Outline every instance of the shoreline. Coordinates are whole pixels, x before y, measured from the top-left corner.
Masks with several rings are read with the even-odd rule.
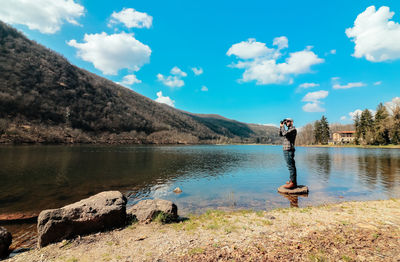
[[[367,148],[375,149],[373,148],[390,149],[400,149],[400,145],[298,145],[295,147],[307,147],[326,148],[364,148],[369,149]]]
[[[357,260],[390,261],[400,259],[395,247],[400,245],[400,199],[351,202],[345,202],[300,208],[280,208],[269,211],[253,211],[245,210],[228,212],[212,210],[200,215],[190,215],[179,223],[165,224],[154,222],[147,224],[135,223],[124,228],[76,238],[53,244],[41,249],[34,249],[17,255],[5,261],[158,261],[212,261],[216,259],[224,261],[230,260],[249,261],[284,261],[288,260],[301,261],[307,260],[318,261],[333,260],[352,261]]]
[[[0,143],[0,147],[5,147],[38,146],[65,146],[69,147],[90,146],[156,146],[154,147],[161,146],[208,146],[212,145],[217,146],[230,146],[234,145],[255,146],[283,146],[280,144],[272,144],[250,143]],[[356,145],[350,144],[352,145],[296,145],[296,147],[315,148],[354,148],[377,149],[400,149],[400,145]]]

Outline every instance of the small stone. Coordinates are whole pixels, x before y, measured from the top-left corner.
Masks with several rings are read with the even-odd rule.
[[[308,194],[309,191],[307,186],[302,185],[298,185],[297,187],[292,189],[288,189],[284,188],[284,185],[283,185],[279,187],[278,190],[279,193],[288,194]]]
[[[183,193],[182,192],[182,190],[178,187],[174,189],[173,192],[177,194]]]

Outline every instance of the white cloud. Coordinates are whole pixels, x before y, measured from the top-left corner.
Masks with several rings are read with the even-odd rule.
[[[337,81],[340,80],[340,77],[331,77],[332,82],[333,81]]]
[[[400,106],[400,97],[395,97],[390,101],[386,102],[385,105],[390,111],[394,111],[392,110],[395,109],[396,106]]]
[[[254,39],[250,37],[247,41],[243,41],[239,43],[232,45],[227,52],[228,57],[229,56],[234,55],[240,58],[245,59],[250,59],[262,56],[269,54],[273,52],[273,49],[269,49],[266,45],[265,43],[258,42]]]
[[[350,111],[348,115],[349,115],[351,120],[354,120],[357,115],[360,116],[361,116],[362,110],[360,109],[356,109],[355,111],[351,112]]]
[[[394,60],[400,58],[400,24],[391,20],[395,13],[390,11],[389,7],[383,6],[376,10],[375,6],[370,6],[363,12],[359,14],[354,22],[354,26],[345,30],[346,34],[355,44],[354,52],[353,56],[358,58],[365,57],[368,61],[375,62],[379,62],[389,60]]]
[[[288,41],[287,37],[283,36],[279,37],[277,37],[273,39],[273,45],[278,47],[278,50],[285,49],[283,48],[288,48]]]
[[[358,109],[354,110],[353,112],[349,112],[348,115],[349,115],[351,120],[354,120],[357,115],[360,117],[363,111],[364,110]],[[372,116],[374,116],[376,112],[375,110],[369,109],[368,109],[370,112]]]
[[[308,103],[303,106],[302,109],[306,112],[323,112],[326,110],[320,106],[320,103],[316,102],[311,102],[313,103]]]
[[[381,85],[382,83],[382,81],[377,81],[372,84],[376,86],[378,85]]]
[[[355,87],[361,87],[367,85],[361,82],[351,82],[353,83],[348,83],[344,85],[339,84],[335,84],[333,85],[333,89],[347,89]]]
[[[175,101],[171,99],[171,98],[167,96],[163,96],[162,93],[162,91],[158,91],[160,92],[157,92],[157,99],[156,97],[155,101],[161,103],[166,104],[172,107],[175,107]]]
[[[83,43],[79,43],[75,40],[70,40],[67,44],[78,49],[77,55],[85,61],[93,63],[94,67],[108,75],[116,75],[120,69],[125,68],[136,71],[140,69],[140,67],[149,62],[151,51],[150,47],[142,43],[136,39],[133,34],[123,33],[109,35],[104,32],[100,34],[85,34]]]
[[[137,79],[136,75],[132,74],[124,76],[121,82],[119,82],[117,83],[125,86],[129,86],[133,84],[139,83],[143,82],[141,80]]]
[[[330,54],[334,55],[334,53],[335,55],[337,51],[335,50],[337,49],[332,49],[331,51],[330,49]]]
[[[187,75],[187,73],[183,72],[181,69],[176,66],[171,69],[171,74],[183,77],[186,77]]]
[[[157,76],[157,79],[165,85],[171,87],[180,87],[184,86],[184,81],[180,78],[188,76],[186,75],[188,74],[184,72],[176,66],[172,68],[170,72],[172,74],[169,76],[165,76],[159,73]]]
[[[1,0],[0,16],[0,20],[10,24],[20,24],[25,25],[32,30],[39,30],[41,33],[52,34],[57,32],[65,22],[70,23],[75,25],[79,25],[76,19],[84,15],[84,7],[73,0],[35,0],[31,1],[23,0]]]
[[[206,92],[208,91],[208,88],[206,86],[202,86],[201,89],[201,91]]]
[[[305,95],[302,100],[302,101],[307,102],[317,102],[321,99],[323,99],[327,97],[329,93],[330,92],[323,90],[319,90],[321,91],[310,92]]]
[[[321,86],[317,83],[302,83],[304,84],[300,84],[299,87],[300,88],[308,88]]]
[[[167,77],[161,74],[158,74],[157,77],[157,79],[163,83],[165,85],[171,87],[180,87],[184,86],[184,81],[182,80],[177,76],[167,76]]]
[[[122,11],[118,12],[113,12],[111,16],[111,18],[110,25],[116,23],[120,22],[124,24],[127,28],[150,28],[152,25],[153,17],[147,14],[147,13],[136,11],[135,9],[131,8],[124,8]]]
[[[305,112],[323,112],[326,110],[322,107],[321,106],[322,102],[320,100],[325,98],[328,96],[329,92],[324,90],[319,90],[321,91],[310,92],[305,95],[302,100],[304,102],[309,102],[302,107]]]
[[[242,77],[241,81],[245,82],[256,81],[256,84],[262,85],[283,83],[285,82],[292,83],[293,81],[292,76],[307,73],[311,71],[310,66],[324,62],[324,60],[320,58],[312,51],[309,45],[305,50],[291,53],[289,53],[289,57],[285,59],[285,62],[278,63],[277,61],[282,55],[280,50],[288,47],[288,41],[286,37],[278,37],[273,40],[273,45],[278,47],[276,48],[268,48],[265,43],[258,42],[254,39],[249,39],[234,45],[228,50],[227,54],[228,56],[235,55],[239,60],[236,64],[230,65],[233,67],[245,70]]]
[[[192,69],[193,73],[197,76],[203,74],[203,70],[200,66],[199,68],[193,67]]]
[[[344,121],[348,119],[347,118],[346,116],[342,116],[341,115],[340,120]]]

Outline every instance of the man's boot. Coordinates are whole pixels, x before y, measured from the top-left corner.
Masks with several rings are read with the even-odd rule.
[[[284,188],[289,189],[293,189],[297,187],[296,183],[295,185],[291,180],[289,183],[283,186]]]

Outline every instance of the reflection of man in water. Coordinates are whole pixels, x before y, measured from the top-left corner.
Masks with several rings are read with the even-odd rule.
[[[282,195],[290,201],[290,207],[294,208],[294,207],[298,208],[299,207],[298,202],[298,195],[282,194],[280,195]]]
[[[293,121],[291,118],[287,118],[281,122],[280,127],[279,135],[284,137],[283,145],[283,149],[284,157],[286,161],[290,174],[290,181],[286,182],[286,186],[285,184],[283,188],[292,189],[297,187],[297,175],[294,157],[295,157],[295,146],[294,146],[297,133],[296,129],[293,125]],[[286,125],[288,129],[285,129],[284,124]]]

